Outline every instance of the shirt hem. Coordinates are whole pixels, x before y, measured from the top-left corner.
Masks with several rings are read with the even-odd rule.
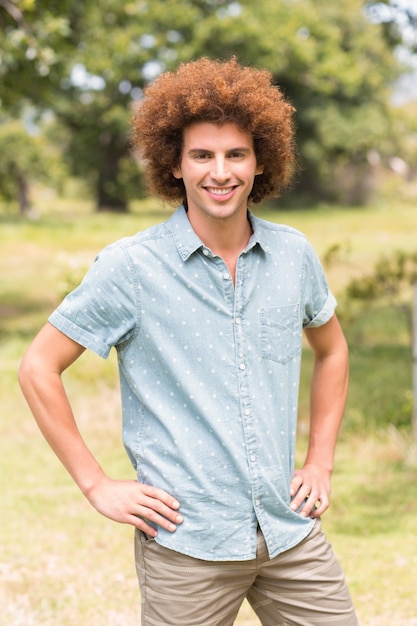
[[[161,539],[159,535],[155,539],[156,543],[165,548],[184,555],[200,560],[212,562],[219,562],[234,561],[234,562],[255,560],[257,555],[256,552],[256,541],[254,545],[254,550],[251,554],[235,555],[236,554],[223,556],[202,554],[197,551],[179,546],[174,547]],[[306,532],[298,535],[295,541],[289,543],[282,547],[279,547],[272,551],[268,551],[270,559],[272,559],[289,550],[299,545],[302,541],[306,539],[313,529],[315,524],[315,520],[311,520],[306,529]],[[268,548],[268,541],[264,534],[265,541]]]

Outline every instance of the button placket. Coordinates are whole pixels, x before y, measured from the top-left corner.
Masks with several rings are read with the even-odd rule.
[[[257,452],[258,448],[258,442],[256,436],[256,431],[250,393],[249,376],[245,335],[245,308],[246,304],[244,270],[249,255],[241,255],[238,260],[236,271],[234,318],[234,327],[237,373],[239,385],[239,392],[241,409],[242,423],[247,459],[252,481],[252,495],[254,506],[259,507],[261,503],[260,495],[262,486],[259,482],[260,470]]]

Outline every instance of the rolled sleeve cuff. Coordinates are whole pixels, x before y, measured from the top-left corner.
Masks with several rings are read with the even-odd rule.
[[[48,321],[59,330],[74,341],[97,354],[103,358],[107,358],[112,347],[104,343],[100,338],[84,329],[79,327],[74,323],[65,318],[59,311],[55,310],[50,316]]]
[[[305,325],[305,328],[313,328],[321,326],[327,323],[331,318],[334,314],[337,304],[335,297],[329,292],[326,301],[324,305],[320,311],[309,323]]]

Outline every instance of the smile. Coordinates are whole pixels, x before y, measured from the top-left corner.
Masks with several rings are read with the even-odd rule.
[[[233,191],[234,187],[233,186],[231,187],[220,188],[212,187],[206,187],[206,190],[211,193],[215,195],[220,195],[218,196],[226,195],[232,191]]]

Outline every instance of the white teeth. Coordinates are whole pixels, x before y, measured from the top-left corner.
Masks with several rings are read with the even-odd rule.
[[[231,187],[227,188],[208,188],[208,192],[209,191],[214,194],[219,195],[225,195],[230,192],[233,188]]]

